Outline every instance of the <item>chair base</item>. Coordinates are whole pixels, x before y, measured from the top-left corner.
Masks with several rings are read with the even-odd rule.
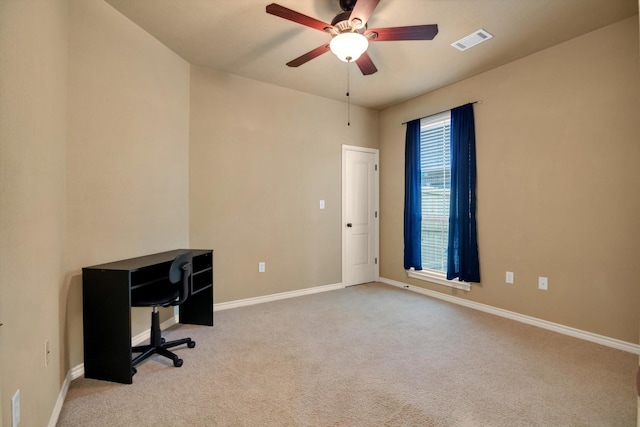
[[[167,349],[182,345],[187,343],[188,348],[194,348],[196,344],[191,338],[185,338],[167,342],[161,336],[158,307],[154,305],[152,315],[152,326],[150,332],[150,344],[137,346],[132,347],[132,352],[137,353],[142,353],[131,360],[134,375],[136,371],[135,367],[153,354],[157,354],[172,360],[175,367],[181,367],[184,361],[175,354]]]

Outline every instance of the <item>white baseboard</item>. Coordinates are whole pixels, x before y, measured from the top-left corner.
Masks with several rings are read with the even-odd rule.
[[[563,325],[487,305],[423,288],[386,278],[380,277],[380,282],[453,303],[502,317],[556,332],[602,345],[631,353],[640,355],[640,344],[631,343]]]
[[[72,381],[84,375],[84,363],[82,363],[72,368],[67,375],[68,378],[70,375],[70,381]]]
[[[52,412],[48,425],[48,427],[56,427],[63,404],[72,379],[73,373],[72,375],[73,369],[66,374],[65,380],[64,380],[55,405]],[[84,368],[82,365],[82,371]]]
[[[234,308],[252,305],[279,300],[307,295],[345,288],[341,283],[337,284],[326,285],[286,292],[251,298],[214,304],[214,311],[224,310]]]

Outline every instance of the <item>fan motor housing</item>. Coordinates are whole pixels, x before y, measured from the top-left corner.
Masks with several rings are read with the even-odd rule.
[[[344,11],[352,11],[355,5],[357,0],[339,0],[340,8]]]
[[[345,29],[351,29],[351,26],[349,24],[349,18],[351,14],[351,11],[343,11],[345,12],[338,13],[331,22],[331,25],[337,28],[342,32]],[[341,27],[345,26],[345,28],[344,29]]]
[[[362,23],[357,19],[352,22],[350,20],[351,11],[343,11],[345,12],[338,13],[331,22],[331,24],[335,29],[334,33],[353,32],[357,32],[362,34],[366,28],[366,26],[361,28],[355,23]]]

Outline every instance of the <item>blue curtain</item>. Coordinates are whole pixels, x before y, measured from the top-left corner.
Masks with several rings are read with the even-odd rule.
[[[422,221],[421,202],[421,178],[420,155],[420,118],[407,123],[406,129],[405,152],[405,195],[404,218],[404,268],[408,270],[413,267],[416,270],[422,270],[421,255],[421,225]]]
[[[447,275],[447,279],[451,280],[457,277],[460,281],[480,283],[480,277],[477,238],[476,213],[476,165],[474,117],[472,103],[451,109],[451,149],[451,181]]]

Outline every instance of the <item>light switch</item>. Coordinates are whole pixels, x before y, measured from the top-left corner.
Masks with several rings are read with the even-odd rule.
[[[319,208],[321,209],[325,209],[325,200],[320,200],[319,204]]]

